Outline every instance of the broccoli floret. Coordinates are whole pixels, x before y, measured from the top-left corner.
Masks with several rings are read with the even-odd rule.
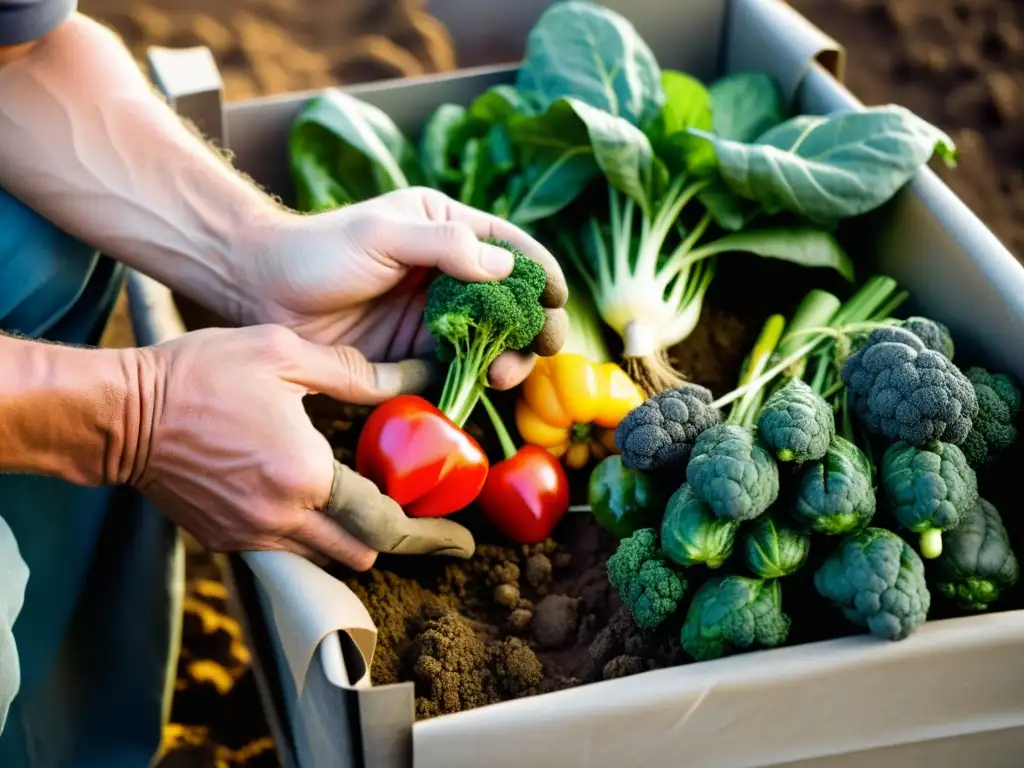
[[[847,619],[856,625],[867,628],[872,635],[891,640],[907,638],[926,618],[931,605],[931,596],[926,585],[923,561],[908,543],[896,534],[882,528],[868,528],[843,538],[838,548],[821,566],[814,576],[815,587],[821,595],[837,604]]]
[[[707,388],[693,384],[685,384],[680,387],[666,390],[650,398],[627,414],[620,422],[615,433],[615,442],[622,454],[624,464],[629,468],[644,471],[683,472],[690,457],[694,442],[704,430],[720,421],[719,411],[711,407],[713,395]]]
[[[821,459],[836,433],[835,421],[832,407],[803,380],[793,378],[766,399],[758,417],[758,428],[761,439],[772,450],[779,461],[801,463]]]
[[[955,349],[951,334],[946,326],[929,318],[916,316],[905,319],[899,322],[899,326],[911,332],[919,338],[927,349],[940,353],[949,360],[953,359]]]
[[[779,492],[779,473],[777,465],[767,449],[761,444],[753,430],[730,424],[719,424],[708,428],[696,440],[686,472],[686,478],[696,495],[720,518],[739,521],[754,519],[768,509],[777,499]]]
[[[681,634],[682,648],[697,661],[714,659],[757,646],[774,647],[783,644],[788,637],[791,621],[781,610],[781,590],[778,580],[753,579],[735,575],[711,578],[694,594]]]
[[[835,535],[850,533],[869,524],[876,511],[876,499],[870,464],[866,456],[857,445],[837,434],[822,460],[808,467],[799,478],[792,510],[794,519],[816,533]]]
[[[450,364],[438,408],[460,427],[479,401],[490,365],[506,349],[518,350],[527,347],[543,329],[547,317],[539,301],[546,286],[546,273],[542,267],[529,259],[507,242],[487,238],[488,243],[504,248],[514,254],[514,267],[508,278],[498,281],[466,283],[447,275],[440,275],[430,284],[424,314],[426,326],[436,340],[438,358]]]
[[[754,522],[746,531],[744,537],[744,555],[746,564],[754,574],[763,579],[775,579],[793,574],[803,566],[809,554],[810,536],[806,533],[776,520],[772,514],[766,514]]]
[[[654,629],[678,609],[687,585],[686,581],[667,566],[659,550],[655,529],[646,528],[637,530],[633,535],[621,540],[614,554],[609,557],[606,565],[609,582],[617,591],[638,626],[645,629]]]
[[[978,416],[972,421],[972,428],[961,447],[970,465],[977,468],[996,461],[1015,443],[1018,434],[1016,422],[1020,412],[1022,397],[1021,392],[1012,378],[1004,374],[994,374],[980,367],[972,367],[965,372],[974,389],[979,407]]]
[[[901,442],[893,443],[882,457],[881,482],[893,514],[905,528],[920,535],[921,555],[930,559],[938,557],[942,550],[942,532],[951,530],[957,526],[979,497],[976,473],[968,464],[963,453],[957,446],[937,441],[932,441],[920,447]]]
[[[926,348],[923,342],[911,332],[898,327],[884,327],[875,330],[864,344],[843,364],[842,377],[859,419],[867,430],[893,441],[901,440],[918,446],[935,439],[958,445],[965,440],[978,413],[978,405],[974,390],[966,376],[944,355]]]
[[[661,545],[668,559],[679,565],[686,567],[703,564],[712,569],[719,568],[732,553],[739,522],[718,518],[693,492],[689,484],[683,484],[669,500],[663,517],[661,529]]]
[[[945,536],[946,546],[936,565],[935,585],[942,595],[952,600],[962,609],[970,611],[984,611],[1000,598],[1003,592],[1017,583],[1020,574],[1018,561],[1012,549],[1008,534],[997,510],[989,501],[979,498],[958,526]]]

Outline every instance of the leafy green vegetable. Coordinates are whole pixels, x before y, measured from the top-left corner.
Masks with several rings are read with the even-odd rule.
[[[876,497],[872,479],[872,469],[866,455],[857,445],[837,434],[830,443],[824,457],[806,468],[799,478],[791,513],[797,522],[807,526],[813,532],[828,535],[846,534],[860,529],[870,523],[876,511]]]
[[[549,7],[540,17],[527,37],[524,61],[517,74],[516,86],[545,106],[564,97],[576,97],[612,115],[622,117],[637,126],[644,126],[659,114],[665,102],[664,93],[661,89],[661,74],[654,54],[626,18],[598,4],[581,0],[565,0]]]
[[[737,521],[751,520],[765,512],[778,498],[780,484],[778,466],[751,428],[730,424],[720,424],[709,427],[696,439],[686,472],[687,482],[699,498],[720,518]]]
[[[791,526],[778,521],[774,515],[769,513],[760,517],[747,528],[744,535],[744,558],[747,565],[754,574],[763,579],[772,579],[781,578],[793,574],[803,566],[809,554],[810,544],[810,535]]]
[[[923,562],[916,552],[898,535],[882,528],[867,528],[843,539],[838,548],[822,565],[815,574],[814,581],[817,591],[838,606],[849,621],[858,626],[867,628],[873,635],[890,640],[904,640],[925,620],[931,605],[931,596],[926,583]]]
[[[954,601],[962,610],[975,611],[986,610],[1004,596],[1006,591],[1018,582],[1020,574],[1019,563],[1011,545],[1011,541],[997,509],[987,500],[979,498],[958,526],[945,535],[946,547],[936,562],[936,587],[943,596]]]
[[[889,446],[883,457],[881,468],[881,482],[893,514],[905,528],[920,535],[921,554],[930,560],[938,557],[942,550],[942,532],[954,530],[978,499],[977,474],[968,464],[963,453],[957,446],[935,440],[918,447],[899,441]]]
[[[735,575],[712,578],[700,587],[691,602],[681,634],[682,648],[697,661],[717,659],[739,651],[750,650],[757,646],[775,647],[783,644],[788,637],[791,621],[781,608],[781,589],[778,580],[751,579]]]
[[[658,626],[677,610],[688,583],[666,565],[658,546],[657,535],[654,529],[647,528],[638,530],[620,541],[615,553],[609,557],[606,565],[609,583],[615,588],[638,626],[644,629],[652,629]]]
[[[789,116],[782,93],[772,77],[762,72],[742,72],[723,77],[712,84],[709,89],[713,118],[713,133],[719,138],[745,143],[752,142],[759,136],[783,122]],[[695,122],[685,127],[701,128]]]
[[[759,414],[757,423],[760,437],[774,453],[777,460],[786,462],[793,461],[799,463],[821,459],[826,453],[835,435],[835,421],[831,405],[807,383],[797,378],[791,378],[765,401]]]
[[[765,132],[751,144],[704,133],[716,150],[720,173],[733,191],[760,204],[766,213],[792,212],[816,223],[830,225],[840,220],[869,212],[889,200],[936,153],[951,167],[955,165],[956,151],[952,138],[903,107],[886,105],[838,112],[828,116],[799,115]]]
[[[415,150],[391,119],[381,110],[338,89],[329,89],[308,102],[290,127],[289,156],[299,208],[304,211],[326,210],[420,183],[421,177]]]
[[[713,570],[721,567],[732,553],[739,522],[718,518],[696,495],[689,484],[683,484],[678,491],[671,496],[665,509],[661,525],[661,546],[668,559],[681,566],[687,567],[702,564]]]

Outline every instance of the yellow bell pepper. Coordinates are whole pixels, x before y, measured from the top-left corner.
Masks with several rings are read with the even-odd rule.
[[[570,469],[581,469],[591,458],[600,459],[615,451],[614,430],[629,411],[641,404],[645,399],[641,390],[618,364],[610,362],[596,363],[579,354],[562,353],[551,357],[537,359],[534,369],[523,383],[515,414],[517,428],[524,442],[544,448],[556,456],[562,457]]]

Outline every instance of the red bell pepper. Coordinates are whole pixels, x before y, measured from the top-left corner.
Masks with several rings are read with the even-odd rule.
[[[485,395],[480,398],[491,420],[506,458],[491,467],[477,501],[484,515],[500,533],[520,544],[536,544],[547,538],[569,508],[569,484],[565,471],[558,459],[546,449],[532,445],[525,445],[517,450],[492,403]]]
[[[475,500],[483,487],[489,468],[488,458],[478,442],[426,399],[413,395],[401,395],[377,407],[371,414],[361,432],[356,451],[356,471],[374,482],[381,491],[399,503],[407,514],[414,517],[441,517],[465,508]]]

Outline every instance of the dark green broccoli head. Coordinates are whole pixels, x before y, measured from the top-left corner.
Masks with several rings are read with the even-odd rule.
[[[779,492],[779,472],[776,462],[752,430],[729,424],[720,424],[708,428],[696,439],[686,472],[686,477],[695,494],[720,518],[739,521],[754,519],[768,509],[777,499]]]
[[[853,443],[838,435],[833,440],[822,460],[809,466],[800,476],[792,509],[794,519],[816,533],[835,535],[850,533],[869,524],[876,513],[876,498],[870,464],[865,454]]]
[[[658,626],[676,610],[685,593],[686,582],[667,566],[658,547],[657,535],[653,528],[639,529],[631,536],[621,540],[616,551],[608,560],[606,565],[609,582],[616,590],[638,626],[645,629],[652,629]]]
[[[766,514],[754,521],[744,533],[744,555],[746,564],[754,574],[763,579],[775,579],[793,574],[803,566],[809,554],[810,535],[793,527],[781,522],[772,514]]]
[[[758,428],[761,439],[773,452],[779,461],[794,461],[799,463],[818,460],[824,455],[836,431],[832,407],[806,383],[800,379],[791,379],[766,400],[758,416]]]
[[[732,553],[739,522],[716,517],[693,492],[689,484],[685,484],[669,499],[661,524],[661,545],[667,558],[679,565],[686,567],[702,564],[712,569],[719,568]]]
[[[953,340],[948,328],[941,323],[926,317],[915,316],[900,321],[899,326],[911,332],[920,339],[926,348],[941,354],[951,361],[954,356],[955,348]]]
[[[650,398],[627,414],[620,422],[615,433],[615,442],[622,454],[624,464],[630,468],[645,471],[683,472],[690,457],[694,442],[704,430],[720,421],[719,412],[710,406],[714,396],[707,388],[693,384],[685,384],[680,387],[666,390]]]
[[[778,580],[762,580],[731,575],[710,579],[694,594],[681,634],[682,648],[697,661],[717,659],[738,651],[749,650],[757,646],[773,648],[784,643],[788,637],[791,621],[781,608],[781,589]]]
[[[977,468],[995,461],[1008,451],[1016,441],[1018,432],[1016,422],[1020,413],[1022,397],[1020,390],[1012,378],[1004,374],[994,374],[980,367],[973,367],[964,372],[974,388],[980,411],[972,423],[972,428],[961,447],[970,465]]]
[[[983,611],[999,600],[1005,591],[1017,583],[1020,573],[1018,561],[1012,549],[1010,540],[997,509],[989,502],[980,498],[957,527],[945,535],[945,546],[942,554],[936,562],[936,577],[934,583],[939,592],[966,611]]]
[[[976,473],[968,464],[963,453],[957,446],[937,441],[932,441],[920,447],[901,442],[893,443],[884,453],[881,469],[881,483],[894,516],[908,530],[921,534],[922,555],[930,559],[938,556],[942,548],[941,532],[951,530],[957,526],[979,497]]]
[[[834,602],[842,611],[845,617],[855,625],[867,628],[872,635],[891,640],[907,638],[926,618],[931,605],[931,597],[926,584],[923,562],[915,551],[902,538],[888,530],[877,528],[867,528],[844,538],[835,552],[826,560],[815,574],[814,581],[817,591],[824,597]]]
[[[902,328],[886,327],[875,330],[864,344],[847,359],[842,369],[842,377],[859,419],[868,430],[893,441],[900,440],[919,446],[930,440],[940,440],[957,445],[965,440],[978,413],[978,404],[972,384],[949,359],[937,352],[928,349],[916,335]]]
[[[485,347],[482,354],[491,361],[506,349],[522,349],[528,346],[543,329],[546,317],[539,300],[546,286],[546,273],[541,266],[529,259],[507,242],[488,239],[489,243],[505,248],[514,254],[514,268],[505,280],[467,283],[445,274],[437,276],[429,287],[424,316],[427,327],[437,341],[438,355],[442,360],[451,361],[456,356],[468,356],[470,348]]]

